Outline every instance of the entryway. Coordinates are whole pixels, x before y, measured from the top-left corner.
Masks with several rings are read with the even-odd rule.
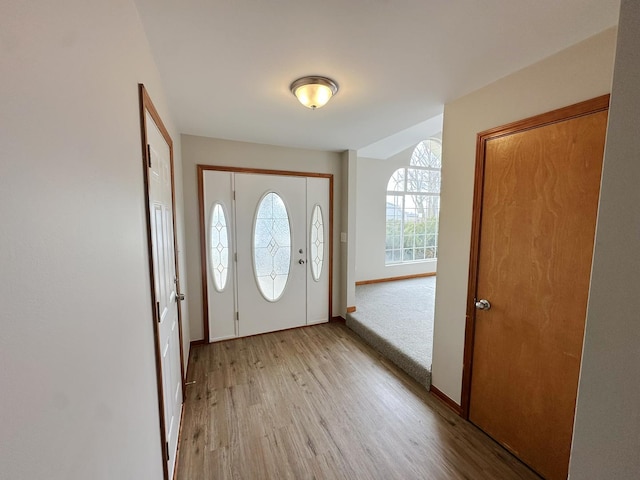
[[[332,176],[326,175],[252,170],[199,166],[202,272],[204,288],[205,336],[211,342],[275,331],[328,321],[330,317],[332,208],[331,202]]]

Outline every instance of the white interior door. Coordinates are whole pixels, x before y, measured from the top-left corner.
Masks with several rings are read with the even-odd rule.
[[[161,361],[165,430],[168,452],[168,464],[169,478],[173,477],[182,404],[182,387],[178,312],[174,248],[170,148],[151,116],[146,112],[147,139],[150,159],[149,174],[149,198],[154,281]]]
[[[306,230],[306,181],[305,177],[247,174],[235,174],[238,299],[239,337],[306,325],[307,234]]]

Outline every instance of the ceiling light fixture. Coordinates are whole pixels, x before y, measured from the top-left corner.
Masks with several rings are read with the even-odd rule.
[[[320,76],[307,76],[295,80],[290,86],[291,92],[295,95],[302,105],[315,110],[325,105],[338,90],[338,84],[333,80],[329,78]]]

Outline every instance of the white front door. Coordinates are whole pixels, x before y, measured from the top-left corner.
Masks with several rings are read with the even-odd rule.
[[[146,112],[146,123],[148,150],[150,164],[148,168],[150,221],[155,298],[156,302],[156,320],[158,324],[158,337],[161,360],[164,417],[169,478],[172,478],[175,463],[182,403],[182,389],[179,328],[174,246],[170,148],[151,116]]]
[[[329,194],[330,182],[328,178],[205,170],[202,173],[202,207],[206,247],[205,276],[207,296],[206,301],[210,341],[214,341],[286,329],[329,320]]]
[[[302,177],[246,174],[235,174],[237,251],[239,337],[306,325],[306,247],[306,179]]]

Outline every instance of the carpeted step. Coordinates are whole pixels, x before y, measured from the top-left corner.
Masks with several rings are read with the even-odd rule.
[[[367,343],[395,364],[422,385],[429,391],[431,382],[431,371],[426,366],[421,364],[402,351],[402,350],[367,326],[366,318],[362,318],[363,314],[358,312],[347,314],[346,325],[356,333]]]

